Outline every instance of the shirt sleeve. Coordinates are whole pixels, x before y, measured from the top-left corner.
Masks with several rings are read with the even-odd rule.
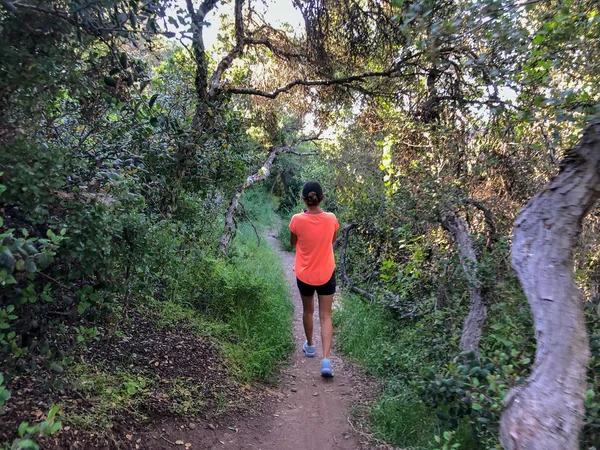
[[[334,231],[337,231],[340,227],[339,223],[336,216],[334,214]]]
[[[291,220],[289,224],[289,228],[292,233],[296,234],[296,215],[294,215]]]

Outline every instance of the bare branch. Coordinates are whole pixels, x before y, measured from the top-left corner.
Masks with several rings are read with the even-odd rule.
[[[210,86],[208,95],[209,99],[215,97],[220,91],[220,87],[222,76],[228,69],[236,58],[242,53],[244,46],[244,35],[243,6],[243,0],[235,0],[235,33],[236,43],[234,47],[218,64],[210,79]]]
[[[235,193],[226,211],[225,220],[225,229],[219,241],[219,247],[225,254],[233,237],[232,236],[235,220],[235,214],[238,209],[240,203],[240,199],[246,189],[255,184],[264,180],[270,175],[272,166],[278,154],[283,153],[291,153],[296,151],[296,147],[303,142],[313,141],[317,138],[311,136],[307,137],[300,137],[297,141],[290,145],[271,147],[260,169],[252,175],[248,176],[245,182],[237,188]]]
[[[488,246],[493,243],[497,240],[497,236],[494,216],[491,210],[487,206],[480,202],[469,198],[465,198],[461,201],[465,204],[473,206],[483,212],[485,218],[485,222],[488,233]]]
[[[199,15],[201,20],[204,20],[205,16],[215,7],[218,2],[218,0],[204,0],[202,4],[200,6],[198,10]],[[188,5],[188,9],[189,11],[189,7]]]
[[[309,156],[321,154],[318,152],[298,152],[290,150],[289,150],[285,153],[295,154],[293,155],[302,156]]]
[[[244,45],[261,45],[269,49],[274,55],[287,59],[304,59],[308,58],[308,55],[301,53],[296,53],[287,51],[277,46],[267,38],[248,38],[244,39]]]
[[[263,91],[258,89],[250,88],[223,88],[230,92],[236,94],[255,95],[274,99],[280,94],[286,92],[299,85],[306,86],[328,86],[349,84],[355,82],[362,82],[370,78],[385,77],[392,77],[399,73],[399,69],[389,69],[391,70],[380,72],[366,72],[364,73],[341,78],[335,78],[327,80],[303,80],[297,79],[285,85],[270,92]]]
[[[455,241],[458,248],[459,259],[465,276],[469,284],[469,289],[471,304],[468,315],[464,322],[460,345],[462,351],[471,351],[478,355],[480,338],[484,324],[487,318],[488,306],[482,281],[480,279],[478,268],[478,262],[473,245],[472,239],[465,221],[459,216],[451,205],[446,205],[441,209],[440,220],[443,228],[449,232]]]
[[[558,168],[559,168],[559,163],[555,155],[555,151],[551,141],[548,136],[543,126],[540,123],[539,127],[545,142],[546,147],[549,153],[550,158],[552,163]]]
[[[16,14],[18,11],[18,10],[13,4],[13,3],[7,0],[0,0],[0,4],[5,7],[5,8],[11,12]]]

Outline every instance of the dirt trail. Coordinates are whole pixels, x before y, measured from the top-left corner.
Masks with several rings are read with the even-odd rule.
[[[262,406],[256,413],[226,420],[216,426],[199,423],[192,427],[171,427],[164,429],[161,437],[153,436],[155,441],[145,448],[186,448],[182,445],[170,446],[178,441],[191,444],[189,450],[204,449],[315,450],[356,450],[365,446],[359,440],[359,436],[353,431],[348,420],[351,403],[361,392],[362,382],[349,365],[333,352],[332,359],[335,377],[327,379],[320,376],[320,364],[322,351],[317,307],[315,307],[315,340],[318,356],[307,359],[300,348],[305,339],[301,316],[301,303],[297,290],[293,271],[294,255],[281,250],[279,243],[274,236],[268,235],[268,241],[281,257],[295,308],[293,329],[296,345],[296,350],[288,365],[280,372],[280,385],[270,393],[272,399]]]

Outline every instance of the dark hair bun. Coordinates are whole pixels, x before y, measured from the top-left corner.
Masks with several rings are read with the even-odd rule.
[[[304,184],[302,194],[302,198],[306,201],[309,206],[313,206],[317,205],[322,201],[324,197],[322,187],[316,182],[308,182]]]

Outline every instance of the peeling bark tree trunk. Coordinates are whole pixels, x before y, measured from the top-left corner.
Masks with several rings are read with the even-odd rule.
[[[219,244],[221,251],[226,252],[232,237],[234,225],[234,215],[238,208],[240,199],[246,189],[254,184],[267,178],[270,174],[271,167],[278,153],[282,151],[282,147],[272,148],[261,168],[255,173],[247,178],[245,183],[238,188],[227,209],[225,217],[225,230],[220,239]]]
[[[485,298],[482,285],[477,272],[477,260],[472,241],[466,222],[455,213],[454,209],[450,206],[446,206],[442,209],[441,216],[441,221],[443,228],[447,230],[453,237],[458,247],[460,261],[469,285],[469,290],[471,303],[469,313],[464,322],[460,345],[461,351],[473,351],[477,356],[479,348],[479,343],[488,312],[488,305]]]
[[[586,367],[589,357],[588,337],[584,321],[582,299],[574,281],[573,268],[573,249],[581,229],[581,221],[600,195],[600,119],[595,119],[586,129],[579,145],[562,161],[560,173],[522,209],[515,224],[512,252],[512,262],[531,307],[534,321],[537,344],[535,363],[531,375],[523,385],[513,388],[504,400],[506,409],[501,418],[500,439],[504,448],[511,450],[575,450],[579,448],[579,436],[583,419],[586,382]]]
[[[303,137],[293,144],[289,146],[272,147],[260,169],[255,173],[247,177],[245,183],[238,187],[226,211],[225,220],[225,229],[219,241],[219,247],[222,252],[226,253],[233,236],[233,230],[235,225],[234,216],[239,206],[239,201],[245,190],[256,183],[264,180],[269,176],[272,165],[278,154],[283,152],[290,153],[301,156],[315,155],[315,152],[309,152],[299,153],[294,150],[299,143],[315,141],[319,137]]]

